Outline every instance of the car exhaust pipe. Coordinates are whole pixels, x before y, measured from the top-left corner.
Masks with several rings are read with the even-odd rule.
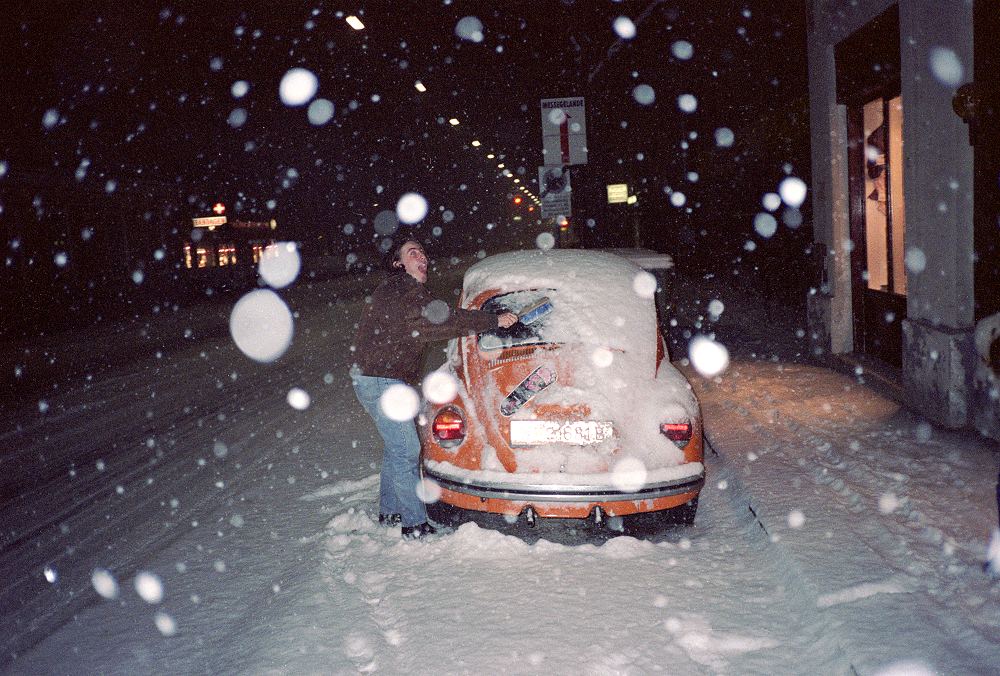
[[[524,513],[526,521],[532,528],[536,526],[536,515],[532,507],[530,506],[526,508]]]
[[[594,525],[600,525],[603,521],[603,512],[600,506],[596,506],[593,513],[594,521]]]

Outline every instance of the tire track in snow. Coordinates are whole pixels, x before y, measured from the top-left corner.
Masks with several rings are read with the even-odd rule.
[[[131,578],[152,557],[183,537],[200,515],[211,514],[237,494],[274,459],[271,454],[258,455],[227,478],[219,474],[233,471],[233,459],[240,446],[260,447],[253,437],[266,429],[292,430],[282,441],[287,446],[311,433],[294,423],[299,414],[285,403],[283,394],[309,377],[318,380],[316,365],[321,355],[293,344],[278,370],[252,364],[228,342],[228,334],[221,343],[196,345],[174,362],[174,372],[194,362],[205,367],[194,371],[194,379],[166,373],[151,382],[143,371],[113,374],[82,393],[68,390],[52,399],[52,410],[86,416],[91,428],[82,432],[73,429],[72,422],[52,415],[35,425],[42,430],[57,425],[59,434],[38,433],[45,447],[63,453],[44,488],[48,501],[57,503],[29,527],[30,531],[5,544],[1,555],[5,570],[16,571],[0,594],[0,606],[9,609],[0,624],[3,635],[3,660],[22,653],[71,620],[75,614],[100,601],[89,580],[94,567],[109,567],[120,581]],[[111,471],[93,473],[86,482],[73,483],[65,477],[66,459],[93,456],[92,439],[121,438],[122,459],[108,460]],[[150,463],[142,442],[154,431],[161,437],[167,424],[176,451]],[[146,400],[135,401],[134,388],[156,387],[158,412],[138,433],[134,428],[135,420],[145,420]],[[180,496],[181,501],[164,524],[149,528],[143,526],[145,516],[161,513],[163,505]],[[212,441],[224,437],[231,447],[228,461],[211,458]],[[79,397],[88,399],[103,390],[102,409],[84,411],[73,401]],[[227,388],[220,399],[218,383],[225,382],[234,369],[251,374]],[[194,416],[182,412],[181,403],[192,400],[213,407]],[[58,586],[42,580],[40,558],[59,573]],[[199,471],[192,462],[206,453],[212,461],[204,466],[211,475]],[[327,342],[346,356],[346,338],[340,337]],[[217,357],[221,364],[193,357],[195,351]],[[37,496],[28,495],[16,506],[37,504]],[[254,378],[254,373],[267,373],[264,387]],[[308,334],[308,321],[298,326]],[[12,505],[4,505],[4,512],[10,516]],[[98,449],[97,455],[105,456],[108,449]],[[50,535],[44,541],[38,536],[45,531]],[[28,447],[38,449],[37,440]],[[284,453],[284,447],[270,453]]]

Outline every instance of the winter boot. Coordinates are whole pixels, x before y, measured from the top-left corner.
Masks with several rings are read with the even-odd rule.
[[[440,529],[426,522],[413,526],[406,526],[402,527],[402,538],[406,540],[416,540],[431,535],[447,532],[445,529]]]
[[[386,514],[380,513],[378,518],[379,526],[392,527],[399,526],[401,523],[401,515],[398,513]]]

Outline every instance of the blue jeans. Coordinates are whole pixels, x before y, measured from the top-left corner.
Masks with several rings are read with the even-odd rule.
[[[418,497],[420,443],[414,420],[395,421],[386,416],[381,409],[380,398],[389,387],[403,381],[387,378],[352,374],[352,381],[357,398],[374,422],[384,442],[384,451],[381,471],[379,509],[382,514],[401,514],[402,526],[414,526],[428,521],[425,503]]]

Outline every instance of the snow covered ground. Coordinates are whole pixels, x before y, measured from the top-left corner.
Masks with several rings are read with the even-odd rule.
[[[347,376],[350,343],[361,300],[358,281],[345,279],[295,285],[281,293],[296,315],[293,346],[273,365],[257,364],[240,353],[224,329],[229,306],[203,306],[198,315],[164,311],[151,320],[117,327],[115,342],[134,340],[135,357],[89,367],[33,400],[8,409],[0,464],[3,589],[0,593],[0,663],[8,673],[483,673],[873,673],[892,668],[928,673],[994,673],[1000,661],[1000,586],[980,571],[995,515],[996,447],[978,437],[935,429],[849,377],[796,359],[795,326],[762,322],[731,288],[679,284],[681,328],[696,321],[710,298],[722,298],[727,308],[712,326],[734,356],[728,370],[714,383],[687,369],[700,397],[712,452],[696,526],[646,541],[623,537],[582,542],[563,537],[529,543],[469,524],[444,537],[407,544],[375,523],[379,448],[373,426],[355,401]],[[100,337],[77,336],[74,349],[102,353]],[[307,408],[288,404],[293,387],[309,393]]]

